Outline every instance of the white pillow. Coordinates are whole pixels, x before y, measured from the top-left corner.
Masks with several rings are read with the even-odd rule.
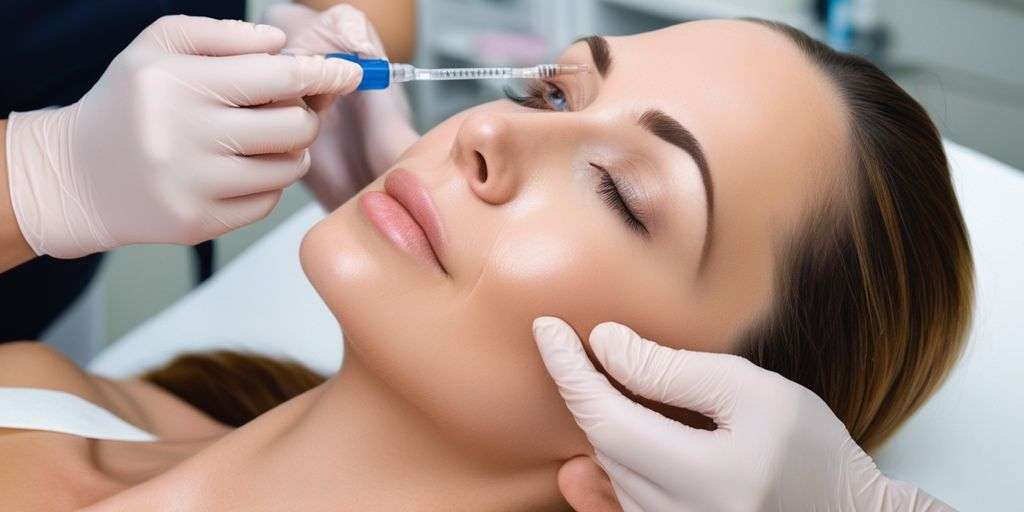
[[[308,205],[254,244],[224,268],[215,273],[208,281],[164,311],[145,322],[102,351],[89,365],[90,370],[106,376],[127,376],[165,362],[178,353],[219,348],[239,349],[292,358],[324,374],[333,373],[339,368],[342,355],[341,333],[337,322],[302,273],[297,253],[302,237],[325,213],[316,205]]]

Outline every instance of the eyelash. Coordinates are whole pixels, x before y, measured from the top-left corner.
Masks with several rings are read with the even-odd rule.
[[[533,109],[556,111],[546,98],[546,94],[556,91],[564,97],[562,90],[553,84],[539,80],[532,80],[527,82],[524,94],[519,94],[510,86],[504,87],[504,95],[511,101],[525,107]]]
[[[649,236],[649,231],[639,217],[629,205],[622,195],[618,186],[610,174],[602,167],[592,163],[590,165],[600,172],[600,181],[597,189],[598,193],[608,206],[620,214],[623,220],[630,229],[643,236]]]

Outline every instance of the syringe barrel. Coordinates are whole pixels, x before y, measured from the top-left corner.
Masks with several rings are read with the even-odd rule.
[[[403,82],[413,80],[465,80],[543,78],[551,77],[557,75],[557,65],[542,65],[524,68],[506,67],[451,68],[433,69],[418,69],[406,64],[393,64],[391,78],[393,82]]]
[[[416,80],[466,80],[489,79],[540,79],[553,77],[560,74],[585,72],[589,69],[584,65],[571,65],[543,64],[531,67],[499,67],[420,69],[408,64],[392,63],[383,59],[362,59],[355,55],[342,53],[332,53],[325,56],[329,58],[341,58],[359,64],[363,71],[363,78],[356,90],[386,89],[391,83],[401,83]]]

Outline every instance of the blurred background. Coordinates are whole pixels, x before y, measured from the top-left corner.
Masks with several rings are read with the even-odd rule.
[[[578,36],[593,34],[630,34],[695,19],[749,16],[785,21],[836,47],[860,53],[875,61],[927,107],[945,137],[990,155],[1020,169],[1024,164],[1024,0],[451,0],[420,0],[416,65],[424,67],[533,64],[549,60]],[[189,248],[173,246],[137,246],[117,250],[106,260],[102,274],[71,315],[80,334],[84,325],[96,340],[114,340],[177,300],[196,285],[194,255]],[[407,87],[419,128],[424,131],[451,114],[478,103],[500,97],[503,83],[490,81],[451,83],[417,82]],[[269,218],[217,240],[215,268],[222,268],[258,238],[312,200],[300,185],[287,190],[280,206]],[[249,19],[258,20],[269,0],[249,3]]]

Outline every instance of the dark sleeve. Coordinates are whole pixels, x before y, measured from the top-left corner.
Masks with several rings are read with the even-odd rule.
[[[182,14],[219,18],[242,19],[245,14],[245,0],[0,0],[0,12],[4,16],[3,31],[6,44],[0,44],[0,59],[3,63],[2,95],[0,99],[0,111],[5,119],[11,111],[33,110],[50,106],[61,106],[76,102],[97,81],[112,59],[119,53],[148,25],[163,15]]]
[[[245,0],[0,0],[0,70],[0,113],[5,120],[11,111],[24,111],[75,103],[93,86],[114,57],[119,53],[149,24],[165,14],[185,14],[227,19],[242,19],[245,14]],[[42,257],[0,274],[0,342],[21,339],[36,339],[78,297],[96,274],[103,255],[97,254],[74,260],[64,260]],[[156,272],[161,262],[153,262]]]

